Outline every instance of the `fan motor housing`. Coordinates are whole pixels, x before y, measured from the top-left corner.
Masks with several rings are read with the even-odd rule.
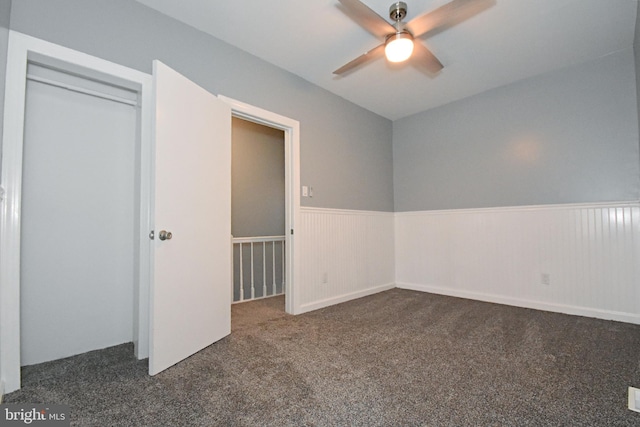
[[[407,4],[404,2],[394,2],[390,7],[389,11],[389,15],[391,19],[397,22],[402,21],[406,17],[407,11]]]

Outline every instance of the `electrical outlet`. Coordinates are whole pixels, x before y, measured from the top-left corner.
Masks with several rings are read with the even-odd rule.
[[[324,272],[322,276],[322,283],[325,284],[328,282],[328,276],[327,272]]]
[[[550,274],[548,273],[542,273],[541,276],[541,284],[546,285],[550,285]]]

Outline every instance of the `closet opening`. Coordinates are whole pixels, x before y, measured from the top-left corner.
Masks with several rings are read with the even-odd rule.
[[[131,89],[29,61],[27,71],[23,149],[20,243],[20,366],[36,364],[138,340],[140,256],[140,122],[139,93]]]

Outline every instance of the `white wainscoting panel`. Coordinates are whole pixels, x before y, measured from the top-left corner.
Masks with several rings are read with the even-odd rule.
[[[398,287],[525,307],[635,323],[640,323],[640,203],[587,204],[396,213],[395,235],[396,261],[396,283]]]
[[[300,299],[302,313],[375,293],[395,287],[394,280],[394,213],[308,208],[301,208],[300,223],[296,230],[296,244],[300,244],[300,279],[295,287]]]

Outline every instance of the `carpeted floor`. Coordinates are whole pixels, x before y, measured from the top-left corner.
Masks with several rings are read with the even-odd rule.
[[[295,317],[284,314],[282,297],[233,306],[232,335],[154,377],[148,376],[146,362],[133,359],[131,345],[119,346],[23,369],[23,389],[5,396],[5,402],[58,403],[71,405],[72,425],[97,426],[640,426],[640,414],[626,409],[628,385],[640,386],[640,326],[530,310],[403,290],[396,289]]]

